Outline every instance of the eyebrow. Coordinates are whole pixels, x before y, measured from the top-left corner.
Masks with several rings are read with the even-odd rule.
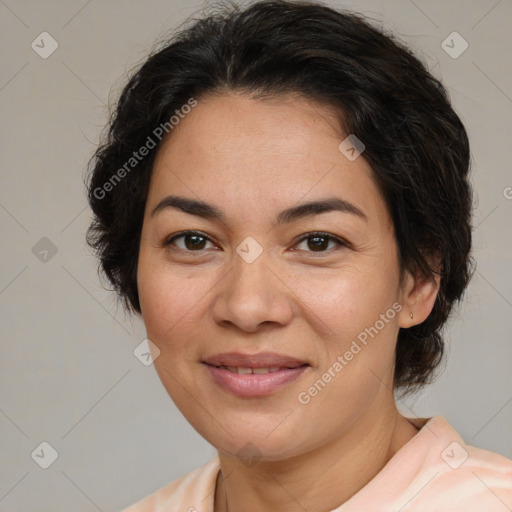
[[[335,197],[331,197],[325,199],[303,203],[284,210],[277,215],[276,225],[291,223],[303,218],[328,212],[335,211],[352,214],[362,219],[367,222],[368,219],[364,212],[348,201]],[[177,196],[170,195],[161,200],[151,212],[151,217],[168,208],[177,209],[194,216],[227,224],[225,214],[216,207],[203,201]]]

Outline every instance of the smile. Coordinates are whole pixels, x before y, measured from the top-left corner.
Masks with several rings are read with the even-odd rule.
[[[213,382],[223,390],[235,396],[249,398],[266,396],[276,392],[287,385],[299,378],[310,366],[306,364],[301,366],[292,368],[282,367],[262,367],[256,368],[229,366],[215,366],[207,364],[205,365],[213,379]]]
[[[254,368],[243,367],[228,366],[226,367],[221,367],[226,369],[231,372],[239,374],[250,374],[248,373],[256,374],[260,374],[273,373],[286,368],[280,367]]]

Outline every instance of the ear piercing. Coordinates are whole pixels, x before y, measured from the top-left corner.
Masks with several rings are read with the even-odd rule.
[[[411,311],[410,316],[410,318],[413,319],[413,314]]]

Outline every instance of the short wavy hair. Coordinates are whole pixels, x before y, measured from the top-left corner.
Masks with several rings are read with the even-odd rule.
[[[472,190],[469,182],[470,154],[467,132],[451,105],[444,87],[409,49],[392,35],[376,28],[360,14],[336,10],[319,2],[262,0],[241,8],[235,4],[219,5],[156,45],[124,86],[98,148],[89,162],[88,200],[94,214],[86,239],[100,260],[100,270],[108,279],[129,313],[141,313],[136,280],[138,255],[144,211],[154,159],[159,143],[129,173],[126,164],[159,126],[169,126],[169,118],[190,100],[230,91],[244,92],[256,98],[271,97],[292,93],[329,105],[347,134],[355,134],[366,146],[364,156],[386,201],[394,226],[402,277],[406,270],[430,279],[440,274],[440,288],[432,311],[425,321],[408,329],[399,329],[393,385],[404,395],[430,382],[444,352],[442,330],[455,303],[460,300],[472,274],[471,241]]]

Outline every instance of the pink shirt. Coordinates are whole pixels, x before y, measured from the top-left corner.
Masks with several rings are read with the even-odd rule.
[[[512,460],[498,454],[466,445],[460,436],[442,416],[436,416],[429,419],[408,419],[421,430],[407,444],[402,447],[373,479],[346,502],[330,512],[512,512]],[[121,512],[213,512],[214,495],[217,476],[220,469],[218,456],[203,466],[170,483]]]

